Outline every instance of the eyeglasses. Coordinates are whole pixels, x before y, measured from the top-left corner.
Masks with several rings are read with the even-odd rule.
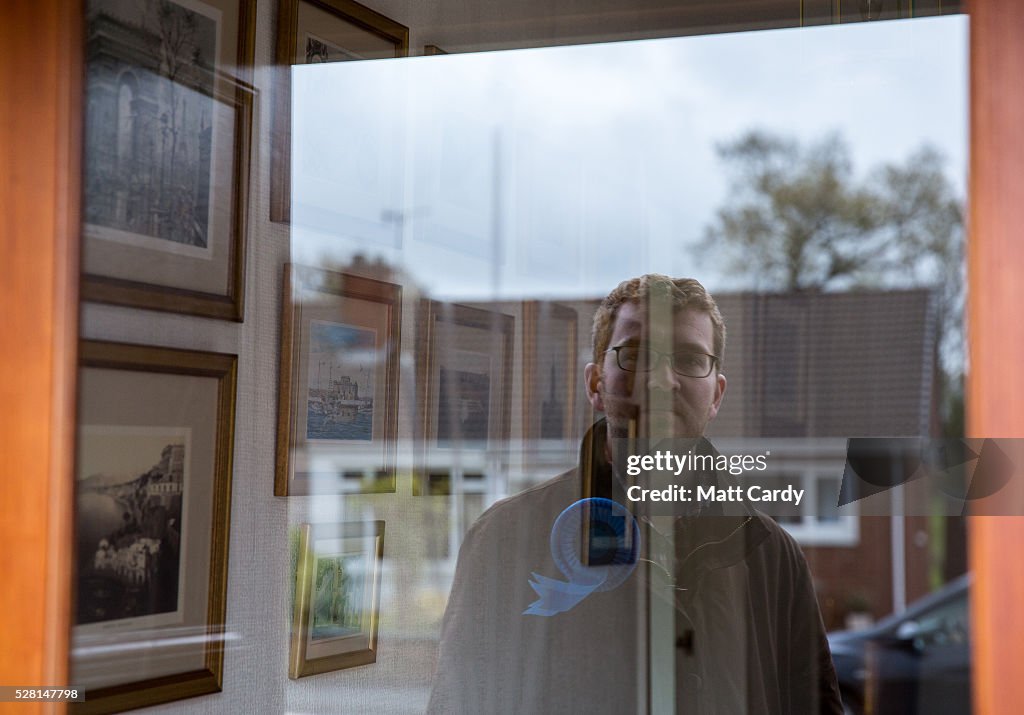
[[[633,345],[626,345],[609,348],[606,352],[614,352],[616,356],[616,362],[619,368],[625,371],[635,373],[644,373],[652,371],[659,365],[663,357],[668,358],[672,370],[678,375],[695,378],[704,378],[711,374],[718,360],[718,356],[692,351],[677,351],[670,353],[664,353],[644,347]]]

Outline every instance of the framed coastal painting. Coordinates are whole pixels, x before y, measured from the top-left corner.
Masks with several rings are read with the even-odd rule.
[[[222,683],[236,366],[234,355],[84,340],[80,352],[80,413],[76,473],[76,573],[71,680],[86,691],[86,701],[72,706],[73,712],[117,712],[219,691]]]
[[[250,139],[254,93],[250,80],[254,40],[255,0],[89,0],[86,4],[87,73],[85,83],[83,193],[82,298],[86,300],[240,321],[244,318],[244,270]]]
[[[384,521],[339,524],[305,524],[300,527],[296,569],[289,665],[289,676],[294,679],[320,673],[374,663],[377,656],[379,610],[383,553]]]
[[[471,306],[423,300],[420,305],[417,336],[417,378],[419,389],[416,437],[417,466],[414,471],[413,494],[428,494],[429,465],[435,458],[456,449],[482,453],[505,449],[510,435],[510,417],[515,318],[511,315]]]
[[[294,65],[357,60],[407,57],[409,47],[409,28],[353,0],[280,0],[278,7],[278,31],[276,55],[277,71],[274,90],[274,105],[271,156],[271,221],[289,222],[291,217],[291,90],[290,67]]]
[[[576,439],[578,364],[578,316],[575,310],[559,303],[543,301],[529,301],[523,304],[523,351],[522,416],[524,437],[528,440],[569,441]]]
[[[285,268],[283,306],[275,495],[284,496],[297,494],[395,491],[395,471],[399,373],[401,286],[359,276],[288,264]]]

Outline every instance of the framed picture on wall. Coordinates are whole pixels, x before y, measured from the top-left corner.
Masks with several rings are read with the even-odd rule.
[[[578,363],[578,314],[570,307],[552,302],[530,301],[523,304],[523,378],[522,395],[523,435],[526,440],[554,440],[571,441],[576,438],[577,399],[579,378]]]
[[[86,14],[87,63],[83,174],[82,298],[86,300],[241,321],[244,315],[245,232],[253,93],[250,83],[254,41],[255,0],[88,0]]]
[[[282,330],[275,494],[279,496],[320,493],[371,492],[394,492],[399,381],[401,286],[368,278],[289,264],[285,266]]]
[[[417,464],[413,487],[414,495],[432,493],[426,484],[430,471],[427,466],[435,457],[457,450],[484,452],[503,449],[509,440],[515,317],[511,315],[469,306],[425,300],[420,305],[417,340],[419,407],[417,423]]]
[[[845,24],[856,22],[863,22],[909,18],[914,16],[913,3],[887,2],[883,0],[860,0],[855,2],[840,3],[835,12],[837,16],[834,21]],[[955,10],[948,10],[948,12],[955,12]]]
[[[408,56],[409,40],[408,28],[353,0],[280,0],[279,5],[276,59],[278,72],[274,90],[274,106],[271,155],[271,221],[288,222],[291,216],[291,94],[290,69],[292,65],[402,57]]]
[[[117,712],[219,691],[222,683],[236,371],[237,358],[233,355],[84,340],[80,353],[80,420],[76,477],[76,577],[71,680],[86,691],[86,702],[72,705],[73,713]]]
[[[289,676],[294,679],[325,672],[369,664],[376,662],[384,530],[384,521],[340,524],[304,524],[300,528],[296,570],[289,666]]]

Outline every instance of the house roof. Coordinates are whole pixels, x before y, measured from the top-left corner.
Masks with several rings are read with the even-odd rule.
[[[772,294],[742,293],[715,297],[727,323],[728,338],[724,371],[730,382],[727,395],[711,433],[720,436],[811,437],[910,436],[927,434],[931,417],[936,348],[936,319],[929,290],[913,290],[830,293],[813,292]]]

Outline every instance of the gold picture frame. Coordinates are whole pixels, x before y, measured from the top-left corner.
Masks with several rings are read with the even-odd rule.
[[[166,6],[150,2],[114,4],[113,0],[90,0],[86,14],[87,77],[83,169],[83,236],[81,296],[83,300],[238,321],[244,320],[245,253],[251,136],[255,91],[251,83],[255,40],[255,0],[171,0]]]
[[[324,62],[406,57],[409,50],[409,28],[353,0],[280,0],[278,11],[278,30],[276,54],[277,71],[273,101],[271,157],[271,188],[270,221],[288,223],[291,219],[291,90],[290,69],[291,65]]]
[[[73,713],[112,713],[221,691],[223,674],[227,576],[237,359],[236,355],[86,340],[80,346],[79,438],[76,477],[77,577],[71,679],[86,692],[86,701],[70,706]]]
[[[293,679],[326,672],[374,663],[377,657],[379,614],[385,521],[339,524],[303,524],[300,528],[296,562],[292,628],[289,661],[289,677]]]
[[[396,492],[396,466],[402,288],[398,285],[354,275],[289,264],[285,265],[275,480],[275,496],[306,494]]]

